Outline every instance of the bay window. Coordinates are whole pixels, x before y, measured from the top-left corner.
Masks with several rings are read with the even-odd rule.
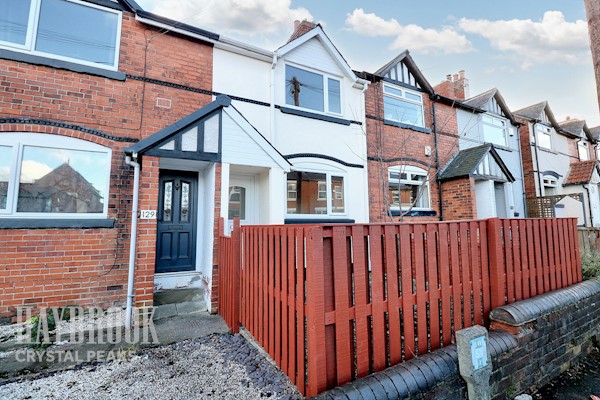
[[[286,85],[286,104],[315,111],[339,114],[341,113],[341,83],[339,79],[325,76],[319,73],[313,72],[299,68],[290,65],[286,65],[285,73]]]
[[[0,47],[22,52],[109,69],[117,70],[118,60],[121,25],[121,12],[111,9],[76,0],[0,0]]]
[[[427,171],[414,166],[395,166],[388,168],[388,201],[392,210],[425,209],[430,209],[430,199],[428,177]]]
[[[0,133],[0,217],[21,218],[101,218],[107,216],[111,150],[95,144],[72,138],[50,135],[27,133]]]
[[[384,84],[384,119],[422,127],[424,126],[423,109],[423,102],[422,95],[418,92],[411,91],[400,87]]]
[[[345,205],[345,200],[344,177],[330,173],[325,173],[301,171],[293,171],[287,174],[287,214],[302,215],[326,215],[345,214],[346,210]]]

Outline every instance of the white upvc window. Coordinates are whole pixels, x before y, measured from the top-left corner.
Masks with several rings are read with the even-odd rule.
[[[579,157],[581,161],[586,161],[590,159],[589,155],[589,151],[587,142],[583,141],[579,141],[578,144],[578,151]]]
[[[406,210],[410,208],[417,210],[431,210],[428,174],[426,170],[412,166],[401,165],[388,168],[388,199],[391,209],[400,210]]]
[[[108,197],[111,161],[111,150],[99,145],[74,138],[34,133],[0,133],[0,218],[94,218],[98,219],[107,217],[108,207]]]
[[[497,144],[503,146],[507,146],[507,124],[506,120],[495,117],[488,115],[482,115],[483,128],[484,142],[489,143]]]
[[[417,126],[424,127],[423,102],[422,94],[418,92],[406,89],[401,87],[388,84],[384,84],[383,88],[384,94],[384,119]]]
[[[557,195],[558,193],[558,182],[557,178],[553,176],[545,175],[544,177],[543,175],[544,196],[550,196]]]
[[[336,172],[293,171],[287,174],[287,214],[295,216],[338,215],[346,215],[344,175]],[[291,192],[290,187],[295,187],[294,195],[290,196]]]
[[[287,64],[285,67],[285,100],[287,105],[319,112],[335,114],[340,115],[342,110],[341,97],[341,81],[339,78]]]
[[[0,0],[0,47],[21,52],[117,71],[118,64],[122,14],[120,11],[77,0]]]
[[[552,139],[551,132],[552,132],[551,128],[545,125],[537,124],[536,127],[537,139],[537,143],[538,147],[539,147],[551,150],[552,148]]]

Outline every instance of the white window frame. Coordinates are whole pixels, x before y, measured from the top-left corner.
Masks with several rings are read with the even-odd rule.
[[[577,143],[579,160],[580,159],[582,161],[586,161],[590,160],[590,155],[588,143],[582,140]],[[585,151],[585,157],[582,157],[582,151]]]
[[[537,140],[536,145],[540,148],[549,150],[553,150],[553,145],[552,130],[551,128],[547,126],[542,124],[538,124],[535,128],[536,132],[536,138]],[[548,147],[545,146],[540,143],[540,135],[545,135],[548,139],[550,146]]]
[[[404,183],[408,185],[425,185],[426,187],[421,193],[422,197],[426,190],[427,195],[427,207],[412,206],[411,210],[420,211],[425,211],[432,210],[431,205],[431,197],[429,181],[429,175],[427,171],[417,167],[406,165],[400,165],[398,166],[394,166],[388,167],[388,191],[391,183],[399,184]],[[408,210],[410,207],[402,207],[400,194],[398,194],[398,207],[390,203],[390,208],[393,210]],[[426,180],[422,181],[412,179],[412,175],[424,176]],[[399,179],[391,178],[392,173],[399,173]],[[407,179],[401,179],[401,174],[407,174]]]
[[[508,146],[508,124],[506,119],[500,118],[487,114],[482,114],[482,124],[498,129],[499,127],[503,132],[503,137],[504,139],[503,143],[498,143],[488,140],[485,136],[485,131],[482,129],[483,138],[485,143],[490,143],[497,144],[501,146]],[[492,120],[490,121],[486,121],[486,118]]]
[[[35,50],[35,40],[36,39],[42,0],[31,0],[31,6],[27,29],[25,45],[4,41],[0,41],[0,48],[3,48],[24,53],[80,64],[114,71],[117,71],[119,62],[122,22],[122,12],[120,11],[100,6],[96,4],[85,2],[78,0],[64,0],[69,2],[115,14],[118,16],[117,21],[117,27],[115,49],[115,60],[112,66],[64,56]]]
[[[12,147],[9,180],[7,194],[7,208],[0,211],[0,218],[41,219],[105,219],[108,215],[108,210],[112,156],[112,149],[79,139],[50,134],[30,133],[12,133],[0,133],[0,146]],[[102,213],[54,213],[32,212],[18,212],[17,207],[23,152],[25,146],[52,148],[68,150],[84,151],[106,153],[108,157],[108,167],[106,173],[104,193],[105,197]]]
[[[343,94],[343,79],[342,77],[326,73],[322,71],[303,66],[290,62],[286,62],[284,66],[284,90],[287,90],[286,78],[287,72],[287,66],[289,66],[312,73],[320,75],[323,80],[323,103],[324,111],[322,111],[287,103],[287,95],[284,93],[284,102],[287,107],[299,110],[326,115],[342,116],[344,107]],[[340,86],[340,112],[329,111],[329,87],[328,78],[339,82]]]
[[[286,180],[287,188],[287,201],[297,201],[297,184],[293,182],[287,182]],[[293,193],[293,196],[289,196],[292,195]]]
[[[301,169],[294,169],[293,172],[306,172],[324,174],[326,175],[326,181],[319,181],[319,185],[322,182],[326,183],[326,200],[326,211],[325,213],[311,214],[290,214],[286,207],[286,218],[291,219],[295,218],[310,219],[319,219],[325,216],[333,216],[338,217],[343,216],[347,216],[349,212],[348,211],[349,206],[346,200],[348,197],[346,197],[348,180],[346,173],[334,171],[327,171],[316,169],[302,167]],[[332,211],[333,205],[332,190],[332,176],[342,178],[344,183],[342,195],[344,200],[344,213],[337,213]],[[286,176],[286,188],[287,186],[287,174]]]
[[[421,124],[416,124],[410,121],[406,121],[399,119],[389,119],[389,120],[406,124],[421,127],[425,127],[424,109],[424,105],[422,93],[399,86],[388,83],[383,83],[384,110],[384,116],[385,114],[385,96],[389,97],[399,99],[405,102],[415,104],[420,106],[421,110]],[[391,93],[385,91],[387,87],[392,88],[390,89],[401,91],[402,95],[401,96]],[[413,100],[406,97],[405,93],[409,93],[416,96],[420,97],[420,101]]]

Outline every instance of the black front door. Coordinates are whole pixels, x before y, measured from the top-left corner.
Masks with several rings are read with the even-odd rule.
[[[179,171],[161,170],[159,180],[160,184],[157,229],[156,273],[187,271],[195,270],[195,260],[197,213],[197,173]]]

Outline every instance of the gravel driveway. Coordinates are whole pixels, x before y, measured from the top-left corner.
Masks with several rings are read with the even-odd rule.
[[[302,397],[286,376],[268,361],[240,335],[217,334],[206,337],[141,351],[129,360],[96,365],[88,365],[76,370],[71,370],[32,380],[25,380],[0,386],[0,398],[5,399],[177,399],[302,399]]]

